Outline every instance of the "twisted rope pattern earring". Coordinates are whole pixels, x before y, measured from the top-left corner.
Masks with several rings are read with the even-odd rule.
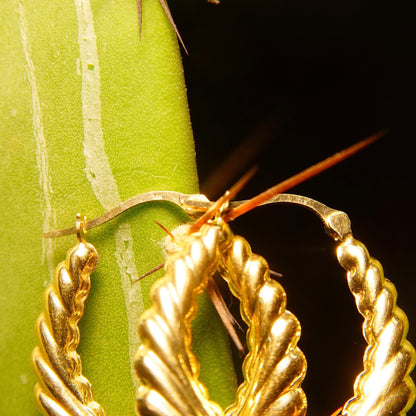
[[[39,344],[32,353],[32,359],[39,381],[35,387],[35,399],[39,407],[46,415],[55,416],[67,415],[88,416],[105,416],[104,410],[93,399],[92,388],[89,382],[82,374],[82,368],[81,359],[76,350],[80,339],[78,323],[84,313],[84,303],[90,291],[90,275],[96,267],[98,256],[94,247],[82,238],[83,225],[79,214],[76,224],[78,243],[67,253],[66,260],[58,265],[55,271],[53,283],[46,289],[44,297],[44,310],[37,320],[36,327],[39,339]]]
[[[300,335],[300,326],[295,316],[286,310],[286,295],[281,285],[270,279],[268,265],[262,257],[253,254],[247,241],[233,234],[221,218],[202,226],[199,232],[190,234],[182,243],[182,250],[168,259],[164,278],[155,283],[151,293],[152,307],[142,315],[139,324],[139,332],[143,343],[136,356],[135,368],[142,385],[138,390],[137,409],[142,416],[182,415],[231,416],[270,416],[274,415],[299,416],[306,414],[306,398],[300,386],[306,371],[306,361],[296,345]],[[290,202],[308,207],[322,218],[330,235],[341,242],[337,251],[339,263],[346,269],[349,287],[356,299],[358,310],[365,318],[363,328],[368,345],[364,357],[364,370],[355,380],[354,395],[344,406],[340,414],[347,416],[370,416],[405,415],[415,401],[415,386],[409,375],[415,364],[415,350],[406,339],[408,324],[406,315],[396,304],[396,292],[393,284],[384,278],[382,267],[378,261],[370,257],[364,245],[353,238],[348,217],[345,213],[331,209],[316,201],[294,195],[280,195],[269,202]],[[235,403],[224,411],[209,399],[206,389],[198,379],[198,364],[191,350],[190,319],[196,314],[196,297],[205,287],[209,278],[217,269],[226,280],[232,292],[241,302],[241,315],[249,327],[247,336],[249,352],[243,364],[244,381],[238,389]]]
[[[347,271],[347,278],[349,287],[355,298],[358,310],[364,318],[363,333],[368,344],[364,356],[364,370],[357,378],[354,385],[354,397],[345,404],[342,415],[405,415],[412,405],[415,399],[415,386],[409,375],[415,364],[415,350],[406,338],[408,330],[408,321],[404,312],[396,305],[397,293],[393,283],[384,278],[383,269],[380,263],[376,259],[371,258],[365,246],[350,235],[340,244],[337,253],[339,262]]]
[[[280,284],[270,279],[267,261],[253,253],[247,241],[233,234],[226,223],[259,204],[284,202],[308,207],[323,220],[327,231],[339,244],[337,251],[339,264],[346,269],[349,287],[356,300],[358,310],[364,318],[363,332],[368,345],[363,358],[364,370],[355,380],[354,395],[337,414],[344,416],[405,416],[415,401],[415,386],[409,375],[415,365],[416,352],[406,338],[408,327],[407,317],[396,304],[397,295],[394,285],[384,277],[380,263],[369,255],[364,245],[353,238],[348,216],[307,197],[279,193],[303,180],[332,165],[373,141],[372,137],[345,150],[248,201],[228,203],[237,189],[233,189],[214,204],[201,195],[184,195],[176,192],[162,191],[140,195],[129,200],[100,217],[83,225],[78,217],[76,227],[49,233],[48,237],[77,233],[78,243],[68,254],[65,262],[58,266],[53,284],[46,290],[44,311],[38,320],[39,346],[33,351],[33,360],[39,381],[35,389],[36,400],[47,416],[104,416],[104,410],[93,400],[90,382],[81,374],[81,360],[76,351],[79,341],[78,322],[83,313],[84,303],[90,288],[90,275],[97,263],[97,254],[93,246],[83,240],[81,232],[110,220],[133,206],[150,201],[161,200],[174,202],[194,218],[199,218],[189,229],[189,234],[175,242],[179,250],[174,249],[165,264],[166,276],[155,283],[151,291],[151,306],[139,319],[139,332],[142,342],[135,357],[135,369],[141,384],[137,392],[136,411],[143,416],[303,416],[306,412],[306,397],[301,387],[306,371],[306,360],[297,345],[300,335],[300,323],[286,308],[286,295]],[[249,352],[243,364],[244,381],[238,389],[235,403],[223,412],[219,405],[210,400],[206,388],[199,380],[199,364],[192,351],[191,321],[196,312],[196,296],[206,288],[209,279],[217,270],[226,280],[233,294],[240,300],[242,317],[248,325],[247,343]]]
[[[306,360],[296,345],[300,335],[300,326],[296,318],[286,310],[286,295],[281,285],[270,279],[268,266],[263,258],[252,253],[248,242],[233,234],[223,219],[244,204],[237,202],[231,210],[225,211],[196,230],[190,226],[191,233],[177,242],[181,250],[170,255],[165,265],[166,275],[154,284],[151,294],[152,305],[139,320],[139,332],[142,342],[135,358],[135,370],[141,382],[136,401],[137,413],[143,416],[190,415],[223,416],[269,416],[280,414],[287,416],[303,416],[306,412],[306,398],[300,386],[306,371]],[[323,221],[328,232],[339,244],[337,251],[339,263],[346,269],[349,287],[356,299],[357,308],[364,318],[363,333],[368,344],[364,356],[364,370],[355,380],[354,395],[344,406],[340,416],[404,416],[415,400],[415,386],[409,375],[415,364],[415,351],[406,338],[408,327],[406,315],[396,304],[397,295],[393,284],[384,278],[381,264],[369,255],[364,245],[353,238],[347,215],[308,198],[289,194],[281,194],[269,199],[267,203],[285,202],[304,206],[315,212]],[[37,322],[40,344],[34,351],[33,358],[40,382],[35,389],[37,401],[47,415],[104,415],[104,411],[92,398],[91,386],[81,373],[81,362],[76,350],[79,340],[78,322],[83,312],[83,305],[90,287],[89,279],[97,260],[95,249],[83,240],[78,230],[79,243],[68,253],[66,262],[58,266],[54,283],[46,291],[45,310]],[[196,311],[196,296],[205,289],[208,280],[216,270],[227,280],[233,294],[240,299],[242,316],[249,326],[247,339],[249,352],[243,365],[244,381],[238,390],[235,403],[224,411],[208,397],[207,390],[199,380],[199,365],[191,350],[192,338],[190,322]],[[213,204],[198,196],[182,196],[183,206],[189,212],[208,211]],[[166,191],[165,199],[178,198],[177,192],[170,196]]]
[[[234,237],[226,223],[218,221],[213,224],[204,225],[199,232],[191,234],[186,240],[182,251],[168,259],[165,267],[166,275],[153,286],[151,294],[152,307],[141,316],[139,324],[139,333],[143,343],[136,356],[135,368],[142,385],[138,390],[137,407],[138,413],[142,415],[246,415],[304,414],[306,410],[306,398],[300,386],[306,371],[306,360],[296,344],[300,334],[300,325],[295,316],[285,309],[286,296],[282,287],[270,278],[267,264],[263,258],[252,254],[248,243],[240,237]],[[191,350],[191,336],[190,319],[196,314],[196,296],[204,290],[210,277],[218,267],[227,274],[232,291],[242,302],[243,319],[249,324],[248,346],[250,351],[244,363],[246,383],[239,388],[236,404],[224,413],[220,407],[209,399],[206,389],[198,379],[199,366]],[[244,267],[244,273],[234,273],[238,266]]]

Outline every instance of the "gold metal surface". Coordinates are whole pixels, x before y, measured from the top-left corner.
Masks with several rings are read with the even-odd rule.
[[[347,236],[338,247],[337,253],[339,262],[347,271],[347,278],[350,289],[355,298],[357,307],[360,313],[364,317],[363,334],[368,344],[364,356],[364,370],[356,379],[354,385],[354,397],[347,402],[343,409],[343,415],[370,416],[405,415],[415,401],[415,386],[409,375],[415,364],[415,351],[413,347],[406,339],[408,328],[408,323],[406,315],[396,304],[397,294],[394,285],[388,280],[384,278],[382,266],[378,261],[370,257],[364,245],[356,240],[351,236]]]
[[[166,274],[153,285],[151,292],[152,305],[139,319],[139,332],[142,342],[135,357],[135,369],[141,384],[137,392],[136,409],[141,416],[300,416],[306,414],[306,398],[301,386],[306,370],[306,360],[297,346],[301,328],[295,316],[286,310],[286,295],[280,284],[270,279],[268,265],[263,258],[252,253],[247,241],[233,234],[221,218],[222,212],[215,220],[202,226],[199,231],[177,239],[165,265]],[[281,194],[265,202],[298,204],[313,210],[323,221],[327,232],[339,245],[337,251],[339,263],[347,272],[347,280],[359,311],[364,318],[363,333],[368,345],[363,358],[363,370],[354,383],[354,395],[344,406],[340,414],[344,416],[404,416],[415,401],[415,386],[409,375],[415,364],[415,350],[406,339],[408,324],[406,316],[396,305],[397,294],[393,284],[384,278],[381,264],[369,255],[364,245],[353,238],[348,216],[344,213],[327,207],[321,203],[302,196]],[[46,290],[44,311],[37,323],[40,343],[33,353],[33,359],[40,381],[35,390],[38,403],[47,415],[104,416],[104,410],[93,401],[90,383],[81,374],[81,362],[76,350],[79,340],[78,322],[83,312],[83,305],[90,287],[90,275],[97,261],[97,254],[91,245],[81,239],[79,226],[54,233],[56,235],[78,232],[79,243],[68,254],[66,261],[57,268],[54,283]],[[244,381],[238,389],[235,403],[224,411],[209,398],[206,388],[199,380],[199,364],[192,351],[192,336],[190,323],[196,312],[196,298],[216,270],[227,281],[233,294],[240,300],[242,317],[248,325],[247,342],[249,351],[243,365]],[[93,221],[95,225],[107,221],[135,204],[157,200],[173,200],[197,218],[213,204],[200,195],[186,195],[162,191],[143,195]],[[234,208],[245,201],[229,204]]]
[[[276,415],[303,415],[306,411],[306,398],[300,386],[306,371],[306,361],[296,345],[300,335],[300,326],[296,318],[285,309],[286,295],[281,286],[269,278],[269,269],[264,259],[251,253],[248,243],[240,237],[234,237],[225,225],[204,225],[199,233],[192,234],[182,242],[183,250],[167,259],[165,277],[156,283],[152,291],[152,307],[144,313],[139,324],[139,331],[143,344],[136,357],[136,372],[143,385],[138,390],[137,408],[142,416],[183,415],[269,416]],[[345,416],[404,416],[415,400],[415,386],[409,375],[415,364],[415,350],[406,339],[408,324],[406,316],[396,305],[396,294],[393,284],[384,278],[381,265],[369,256],[364,246],[353,238],[348,215],[308,198],[294,195],[278,195],[267,203],[284,202],[302,205],[313,211],[323,220],[327,233],[340,243],[337,253],[340,264],[346,269],[349,287],[356,299],[358,310],[364,317],[363,333],[368,344],[364,357],[364,371],[357,377],[354,387],[354,396],[344,405],[341,414]],[[191,350],[190,318],[195,315],[195,296],[204,289],[207,279],[218,269],[227,281],[234,295],[240,299],[242,316],[249,326],[247,337],[249,352],[243,365],[244,381],[238,390],[235,403],[223,412],[216,404],[209,400],[206,389],[198,380],[198,364]]]
[[[98,217],[85,222],[83,227],[86,231],[99,226],[117,217],[132,208],[145,203],[162,201],[166,202],[170,202],[180,207],[193,219],[197,219],[203,215],[214,203],[209,201],[205,195],[197,194],[185,194],[173,191],[155,191],[137,195],[123,202],[117,206]],[[265,205],[277,203],[285,203],[302,205],[317,213],[322,218],[327,218],[329,212],[339,212],[327,207],[321,203],[312,199],[298,195],[282,193],[274,196],[259,205]],[[44,238],[54,238],[77,233],[76,226],[48,232],[44,234]],[[229,204],[229,210],[236,208],[246,203],[247,199],[240,201],[231,201]]]
[[[248,326],[247,339],[248,353],[243,364],[244,381],[238,389],[236,402],[226,410],[225,415],[263,416],[284,415],[290,416],[306,414],[306,397],[300,386],[306,374],[306,361],[303,354],[297,346],[301,331],[300,325],[296,317],[286,309],[286,293],[280,284],[270,278],[268,265],[264,258],[253,253],[247,241],[241,237],[235,235],[229,248],[221,252],[220,261],[221,274],[227,281],[233,293],[240,301],[240,308],[242,317]]]
[[[179,416],[190,415],[218,416],[281,415],[294,416],[306,414],[306,398],[300,386],[306,371],[306,360],[296,345],[300,335],[300,325],[295,316],[286,310],[286,295],[281,285],[269,278],[269,267],[262,257],[252,254],[249,244],[240,237],[233,237],[227,224],[203,225],[200,231],[186,238],[182,251],[171,256],[166,263],[166,275],[153,286],[151,294],[152,307],[143,314],[139,323],[139,333],[143,343],[135,358],[135,368],[142,385],[138,390],[137,409],[142,416],[171,415]],[[243,365],[245,381],[238,390],[235,404],[224,412],[218,405],[209,400],[207,390],[198,379],[199,365],[191,350],[192,337],[189,320],[196,314],[196,296],[204,290],[208,280],[218,267],[228,282],[233,292],[241,301],[242,315],[249,327],[247,340],[249,351]]]
[[[39,344],[32,353],[32,359],[39,381],[35,388],[35,399],[42,411],[48,416],[105,416],[104,410],[93,400],[91,384],[82,374],[81,360],[76,350],[80,339],[78,323],[83,314],[85,301],[90,289],[90,275],[96,266],[98,256],[93,246],[85,242],[81,237],[78,229],[78,243],[67,254],[66,260],[56,267],[53,283],[46,289],[44,297],[44,312],[39,316],[36,326],[39,339]]]

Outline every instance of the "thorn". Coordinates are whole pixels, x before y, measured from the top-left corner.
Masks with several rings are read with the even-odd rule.
[[[235,330],[234,326],[239,324],[238,323],[233,316],[229,310],[224,300],[214,279],[210,278],[207,285],[207,290],[212,302],[226,329],[236,347],[240,354],[244,353],[244,348]]]
[[[274,138],[278,131],[281,123],[280,118],[274,114],[262,120],[236,148],[224,159],[222,163],[213,170],[205,181],[201,185],[200,191],[210,199],[215,199],[219,196],[240,177],[241,172],[245,172],[257,160],[259,155],[265,148],[268,143]]]
[[[338,408],[335,412],[330,415],[332,416],[341,416],[341,413],[340,412],[342,411],[343,407],[339,407],[341,408]]]
[[[381,130],[381,131],[335,154],[289,178],[272,187],[248,201],[244,204],[230,211],[224,216],[224,220],[228,222],[231,221],[261,204],[276,195],[284,192],[309,179],[330,168],[353,155],[371,144],[387,134],[388,130]]]
[[[155,220],[153,220],[165,233],[171,237],[171,238],[173,242],[175,238],[174,236],[167,228],[157,221]]]
[[[223,204],[229,201],[235,197],[238,193],[248,182],[254,175],[257,171],[257,167],[255,166],[248,171],[244,176],[216,201],[212,205],[193,225],[190,230],[191,233],[196,231],[216,214]]]
[[[139,36],[139,40],[141,40],[142,30],[142,0],[137,0],[138,19]]]
[[[159,0],[159,2],[167,17],[176,34],[176,35],[186,54],[187,55],[189,55],[188,51],[177,28],[169,9],[165,1],[163,0]]]
[[[283,278],[283,274],[282,274],[278,272],[272,271],[274,270],[269,270],[269,274],[272,276],[276,277],[277,278]]]
[[[132,284],[134,284],[138,282],[144,278],[163,268],[165,264],[165,262],[164,262],[153,268],[144,274],[142,275],[137,279],[133,281],[132,280]]]

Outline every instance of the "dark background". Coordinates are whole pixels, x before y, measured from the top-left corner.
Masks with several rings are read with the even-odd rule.
[[[412,2],[295,0],[222,1],[220,5],[207,4],[202,0],[177,0],[170,2],[172,13],[190,54],[183,58],[196,146],[201,188],[207,190],[206,179],[248,137],[254,137],[246,150],[254,155],[256,144],[269,140],[248,165],[241,168],[232,182],[252,164],[259,165],[259,171],[239,197],[247,198],[347,146],[381,129],[388,128],[390,133],[374,145],[340,165],[295,188],[292,192],[306,195],[349,214],[356,238],[364,242],[372,255],[382,262],[386,274],[396,285],[399,295],[398,303],[406,312],[410,320],[409,340],[416,345],[416,296],[415,255],[416,213],[414,156],[415,39],[414,26],[416,10]],[[319,220],[301,207],[272,206],[257,209],[234,222],[233,230],[248,238],[255,252],[265,256],[272,269],[285,275],[280,280],[288,295],[288,309],[296,314],[302,325],[302,337],[299,343],[308,360],[308,373],[303,385],[308,396],[309,414],[328,415],[351,397],[353,380],[361,369],[365,343],[361,335],[361,320],[346,284],[344,274],[336,260],[334,243],[326,236]],[[211,199],[223,192],[230,183],[224,178],[222,185],[209,192]]]

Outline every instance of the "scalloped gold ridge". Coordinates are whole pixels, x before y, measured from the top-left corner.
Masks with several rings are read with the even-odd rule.
[[[140,415],[274,415],[278,414],[293,415],[303,415],[306,410],[306,398],[300,386],[306,371],[306,360],[296,345],[300,335],[300,325],[295,316],[286,310],[286,296],[283,288],[269,277],[269,268],[263,258],[252,254],[248,243],[240,237],[233,237],[227,225],[204,225],[199,232],[187,237],[182,251],[170,257],[165,266],[166,276],[155,283],[151,291],[152,307],[143,314],[139,323],[139,333],[143,343],[136,356],[136,372],[142,384],[138,391],[137,408]],[[207,390],[198,379],[199,367],[196,359],[191,350],[191,339],[190,319],[196,314],[196,297],[205,287],[210,277],[219,267],[233,292],[241,301],[242,316],[249,326],[248,335],[249,352],[243,365],[245,381],[238,390],[236,403],[224,411],[216,404],[209,400]]]
[[[49,416],[62,416],[66,415],[87,416],[104,416],[105,412],[98,403],[93,401],[91,384],[82,374],[82,368],[81,359],[76,350],[80,339],[79,329],[77,325],[83,314],[85,301],[89,293],[90,287],[90,275],[96,267],[98,256],[94,247],[81,239],[68,253],[65,261],[56,268],[53,282],[46,290],[44,296],[44,311],[37,320],[36,327],[39,339],[39,344],[32,353],[32,359],[39,381],[35,387],[35,399],[42,411]]]
[[[154,284],[151,290],[151,307],[141,315],[138,326],[142,343],[135,356],[135,370],[140,381],[136,402],[137,414],[144,416],[303,416],[306,412],[306,397],[301,387],[306,371],[306,359],[297,346],[301,330],[298,320],[286,307],[286,293],[280,284],[270,278],[267,262],[261,257],[252,253],[248,242],[241,237],[233,235],[228,226],[220,219],[204,226],[197,232],[175,241],[180,250],[169,255],[165,268],[165,276]],[[368,344],[364,356],[364,369],[354,383],[354,395],[344,406],[339,414],[346,416],[404,416],[415,402],[415,386],[409,375],[415,364],[415,350],[407,340],[408,322],[405,314],[396,304],[397,295],[393,284],[384,277],[382,267],[378,261],[370,257],[364,245],[353,238],[349,226],[349,218],[344,214],[317,203],[309,208],[317,211],[324,209],[326,214],[321,215],[331,235],[340,242],[337,251],[338,261],[347,272],[348,285],[356,300],[358,310],[364,318],[363,333]],[[33,360],[39,381],[35,389],[36,401],[47,416],[104,416],[104,411],[93,399],[90,383],[81,373],[81,360],[76,351],[79,340],[78,321],[83,313],[83,306],[90,287],[90,275],[98,261],[94,246],[80,240],[56,270],[54,283],[46,289],[44,311],[37,321],[39,344],[33,352]],[[196,298],[205,288],[214,272],[219,272],[239,300],[242,317],[248,325],[247,340],[248,352],[243,365],[244,382],[239,386],[234,403],[224,411],[219,405],[209,399],[207,389],[199,380],[199,364],[191,349],[192,337],[190,323],[196,312]]]

